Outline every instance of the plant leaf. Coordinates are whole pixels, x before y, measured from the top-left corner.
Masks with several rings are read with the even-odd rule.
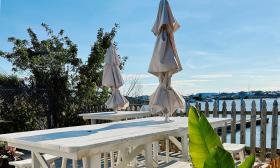
[[[195,168],[203,168],[204,164],[204,162],[208,157],[210,153],[210,150],[218,146],[222,148],[222,144],[219,137],[211,126],[210,124],[204,115],[203,113],[199,114],[195,108],[191,107],[189,111],[188,125],[189,131],[189,144],[190,154],[192,161],[193,164]]]
[[[230,153],[219,146],[215,147],[216,148],[211,149],[209,157],[205,160],[204,164],[204,168],[235,168],[235,164]]]
[[[238,168],[252,168],[253,165],[255,161],[255,155],[250,155],[250,156],[246,158],[244,162],[239,165]]]

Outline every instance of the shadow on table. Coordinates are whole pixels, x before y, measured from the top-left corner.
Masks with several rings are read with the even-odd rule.
[[[148,126],[165,124],[165,122],[164,121],[160,121],[151,120],[147,121],[143,121],[127,123],[118,123],[112,124],[106,127],[97,129],[82,130],[68,131],[53,133],[43,134],[31,136],[27,136],[19,138],[18,139],[26,141],[37,142],[51,140],[59,139],[64,138],[70,138],[77,137],[86,136],[98,133],[99,132],[117,129],[126,128],[131,128],[135,127]]]

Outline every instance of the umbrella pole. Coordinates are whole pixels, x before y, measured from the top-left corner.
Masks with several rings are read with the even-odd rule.
[[[165,120],[163,121],[168,122],[169,122],[169,119],[167,114],[165,114]]]
[[[169,122],[170,121],[168,115],[168,110],[166,108],[163,112],[165,119],[164,120],[165,122]]]

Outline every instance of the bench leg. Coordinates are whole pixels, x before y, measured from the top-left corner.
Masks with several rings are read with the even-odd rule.
[[[50,168],[56,168],[56,166],[54,160],[51,164],[50,162]]]
[[[241,162],[245,160],[245,157],[244,150],[243,150],[239,152],[239,157]]]

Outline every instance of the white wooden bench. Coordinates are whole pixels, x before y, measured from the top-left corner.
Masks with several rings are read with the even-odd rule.
[[[224,149],[231,153],[232,157],[235,158],[234,156],[235,154],[239,154],[239,159],[241,162],[245,160],[245,154],[244,152],[245,148],[245,144],[239,144],[227,143],[223,143],[223,145]]]
[[[30,159],[32,158],[18,161],[13,161],[9,162],[9,165],[15,166],[15,168],[31,168],[32,166],[32,159]],[[47,154],[45,154],[43,155],[45,159],[51,166],[51,168],[55,168],[55,159],[56,161],[59,157]]]
[[[176,161],[178,162],[174,162],[173,164],[163,167],[166,168],[192,168],[192,166],[191,162],[190,162]]]

